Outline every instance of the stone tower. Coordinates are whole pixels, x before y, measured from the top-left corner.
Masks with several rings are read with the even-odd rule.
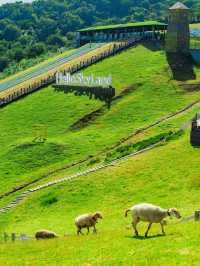
[[[166,38],[166,52],[171,53],[185,53],[185,54],[189,53],[190,41],[189,19],[189,8],[187,7],[183,4],[179,2],[176,3],[176,4],[169,8],[170,15],[169,16],[168,30]]]

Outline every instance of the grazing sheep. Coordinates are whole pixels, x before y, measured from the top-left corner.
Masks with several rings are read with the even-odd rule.
[[[56,238],[59,236],[55,233],[47,230],[39,230],[41,231],[37,231],[35,234],[35,237],[37,240],[42,239],[47,239]]]
[[[89,214],[85,214],[78,216],[75,220],[75,224],[77,228],[77,235],[82,234],[81,229],[83,228],[87,228],[88,232],[89,235],[89,228],[92,227],[93,227],[93,232],[96,233],[97,231],[95,226],[98,221],[98,219],[102,219],[103,218],[101,214],[102,213],[97,212],[92,214],[91,213]]]
[[[164,225],[167,223],[163,219],[169,216],[169,217],[174,216],[179,219],[182,217],[176,208],[164,209],[158,206],[153,205],[151,204],[143,203],[134,206],[126,211],[125,213],[125,217],[127,217],[128,212],[131,212],[132,216],[132,225],[135,231],[136,236],[138,236],[138,232],[136,227],[139,222],[142,221],[149,222],[149,225],[147,230],[145,234],[145,237],[147,237],[152,224],[155,223],[160,223],[162,229],[162,233],[165,234],[164,229]]]

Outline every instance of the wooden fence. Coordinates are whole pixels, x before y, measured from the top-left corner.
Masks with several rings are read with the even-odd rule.
[[[28,234],[20,233],[22,234],[12,233],[10,234],[6,232],[4,232],[2,236],[0,238],[1,241],[5,243],[10,242],[16,242],[14,241],[19,240],[23,241],[32,239],[33,238],[27,235]]]

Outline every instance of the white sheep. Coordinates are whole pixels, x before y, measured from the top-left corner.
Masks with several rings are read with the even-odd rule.
[[[125,217],[127,217],[128,212],[131,212],[132,216],[132,225],[135,231],[136,236],[138,236],[137,225],[140,221],[150,222],[149,223],[149,225],[145,234],[145,237],[147,237],[152,224],[155,223],[160,223],[162,229],[162,233],[165,234],[164,227],[166,223],[163,219],[169,216],[169,217],[174,216],[179,219],[182,217],[176,208],[164,209],[158,206],[153,205],[151,204],[143,203],[134,206],[129,209],[127,209],[125,213]]]
[[[47,239],[56,238],[59,236],[55,233],[47,230],[39,230],[41,231],[37,231],[35,234],[35,237],[37,240],[42,239]]]
[[[93,227],[93,232],[96,233],[97,231],[95,226],[98,221],[98,219],[102,219],[103,218],[101,214],[102,213],[97,212],[95,213],[84,214],[79,216],[75,219],[75,224],[77,228],[77,235],[82,234],[81,229],[83,228],[87,228],[88,232],[89,235],[89,228],[92,227]]]

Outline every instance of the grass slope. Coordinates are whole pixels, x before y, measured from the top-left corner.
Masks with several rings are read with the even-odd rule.
[[[51,241],[31,241],[26,243],[4,244],[0,246],[0,265],[53,265],[194,265],[198,265],[199,257],[199,225],[192,222],[185,224],[170,224],[167,228],[167,237],[154,237],[160,230],[159,226],[154,226],[149,239],[137,238],[132,237],[132,231],[126,228],[130,223],[130,219],[123,218],[124,210],[137,202],[145,201],[159,204],[165,207],[177,206],[184,216],[192,214],[194,210],[198,208],[198,202],[200,182],[199,177],[199,150],[191,147],[189,143],[189,131],[185,134],[147,153],[126,161],[100,172],[94,173],[69,183],[53,187],[34,194],[24,200],[14,209],[6,214],[0,215],[0,235],[3,231],[32,234],[37,230],[43,228],[56,231],[62,236],[66,233],[67,237]],[[112,74],[115,86],[118,94],[128,87],[133,89],[129,94],[114,102],[112,107],[87,126],[79,130],[72,131],[69,127],[87,114],[102,107],[103,103],[95,100],[90,101],[86,96],[78,97],[71,94],[55,93],[53,88],[49,87],[22,99],[2,109],[0,113],[0,123],[1,127],[0,136],[0,193],[8,190],[15,186],[55,169],[85,158],[90,155],[109,150],[109,147],[139,128],[146,126],[168,113],[176,111],[200,97],[200,91],[185,91],[179,86],[179,82],[173,81],[165,54],[161,47],[145,43],[90,67],[85,70],[86,74],[92,73],[97,76]],[[101,210],[106,218],[98,224],[99,234],[95,236],[76,237],[73,221],[75,216],[81,213],[96,210]],[[134,138],[130,138],[124,145],[132,144],[178,128],[199,110],[197,105],[193,109]],[[43,144],[33,144],[33,126],[39,122],[48,126],[48,141]],[[49,179],[58,178],[89,167],[87,163],[72,169],[63,170]],[[198,79],[200,74],[199,68],[193,67]],[[13,198],[12,196],[1,202],[1,206]],[[145,225],[141,224],[140,229],[144,234]]]
[[[92,73],[95,75],[106,75],[112,73],[114,84],[119,94],[126,87],[132,87],[136,89],[127,96],[114,103],[111,109],[107,111],[90,125],[82,130],[76,131],[71,131],[70,126],[85,115],[101,107],[102,103],[95,100],[91,101],[86,97],[76,97],[70,94],[61,94],[54,92],[53,88],[49,87],[16,102],[2,109],[0,113],[0,122],[1,126],[0,139],[1,150],[0,151],[0,173],[3,178],[0,179],[0,193],[27,180],[31,180],[37,176],[50,170],[85,158],[113,145],[121,138],[126,136],[137,128],[148,124],[162,116],[181,108],[192,101],[197,99],[200,95],[199,91],[187,93],[181,90],[176,82],[170,80],[170,74],[168,70],[168,66],[164,52],[158,47],[148,45],[140,45],[112,58],[106,60],[85,70],[86,74]],[[37,124],[45,124],[48,128],[48,140],[45,144],[33,145],[32,141],[34,137],[33,128]],[[198,76],[198,69],[195,70]]]
[[[133,237],[132,231],[127,227],[130,223],[131,218],[123,218],[124,209],[135,203],[143,201],[159,204],[165,207],[178,206],[183,216],[191,215],[198,206],[200,180],[199,175],[199,150],[191,147],[188,142],[188,133],[179,140],[173,141],[169,144],[158,148],[146,154],[139,156],[135,159],[130,159],[106,170],[91,174],[76,181],[39,192],[33,195],[22,203],[13,211],[0,217],[1,232],[5,229],[9,232],[26,233],[32,235],[39,228],[46,228],[57,231],[61,236],[67,233],[67,237],[58,240],[22,243],[0,245],[0,264],[11,265],[15,260],[15,265],[109,265],[198,265],[199,255],[199,224],[194,222],[175,224],[169,224],[166,228],[167,235],[159,238],[160,229],[159,225],[154,225],[149,237],[146,241],[143,237],[137,238]],[[76,237],[75,232],[73,221],[75,216],[83,212],[93,211],[100,210],[104,213],[104,220],[98,224],[99,234],[95,236]],[[140,223],[139,229],[142,236],[147,225]]]

